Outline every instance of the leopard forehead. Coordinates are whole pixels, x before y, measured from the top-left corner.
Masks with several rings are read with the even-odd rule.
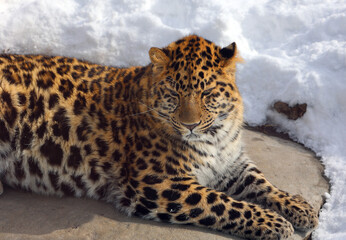
[[[210,41],[195,35],[191,35],[172,43],[165,48],[163,50],[170,59],[170,61],[167,67],[167,79],[176,90],[188,91],[189,89],[194,90],[203,90],[216,86],[216,81],[219,75],[222,75],[223,71],[222,64],[222,57],[220,53],[221,48]]]

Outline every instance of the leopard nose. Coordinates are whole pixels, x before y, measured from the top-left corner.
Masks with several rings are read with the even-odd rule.
[[[181,122],[182,125],[191,131],[195,128],[201,123],[199,122],[197,123],[190,124],[182,123]]]

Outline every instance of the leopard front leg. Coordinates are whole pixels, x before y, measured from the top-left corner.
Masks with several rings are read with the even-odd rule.
[[[147,175],[143,177],[141,181],[131,181],[124,189],[123,195],[119,200],[120,207],[131,215],[134,215],[153,220],[179,224],[191,224],[202,227],[207,227],[216,230],[250,239],[283,239],[289,237],[293,232],[293,228],[291,224],[278,214],[273,211],[245,202],[235,200],[223,193],[205,187],[198,184],[195,180],[188,177],[175,177],[170,179],[166,179],[156,176]]]
[[[315,228],[318,224],[318,219],[317,214],[310,204],[307,203],[301,196],[297,195],[292,196],[288,193],[281,190],[272,185],[257,168],[244,154],[238,161],[238,170],[237,174],[229,174],[229,178],[225,178],[218,186],[218,189],[225,192],[236,199],[249,201],[260,204],[276,211],[290,221],[295,228],[303,230],[307,230]]]

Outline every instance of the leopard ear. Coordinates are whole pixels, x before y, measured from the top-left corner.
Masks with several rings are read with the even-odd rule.
[[[152,47],[149,51],[149,55],[152,63],[155,65],[161,65],[159,66],[165,65],[170,61],[169,57],[166,54],[162,49],[154,47]]]
[[[234,42],[226,47],[225,47],[220,50],[221,59],[223,67],[234,69],[237,62],[243,62],[243,59],[240,57],[238,55],[237,47],[235,42]]]
[[[232,44],[228,45],[228,46],[221,49],[220,52],[221,56],[225,59],[231,59],[235,56],[237,49],[236,44],[234,41]]]

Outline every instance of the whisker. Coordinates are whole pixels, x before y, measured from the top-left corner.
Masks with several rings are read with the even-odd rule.
[[[157,113],[162,119],[170,123],[169,119],[164,116],[158,111],[155,109],[150,107],[144,103],[139,101],[139,103],[147,107],[149,110],[144,113],[149,113],[147,112],[153,111]],[[151,115],[156,118],[162,120],[159,118],[157,118],[158,117]]]
[[[135,116],[148,113],[149,112],[154,111],[154,109],[150,109],[149,110],[142,112],[136,113],[129,115],[126,116],[130,117]]]

